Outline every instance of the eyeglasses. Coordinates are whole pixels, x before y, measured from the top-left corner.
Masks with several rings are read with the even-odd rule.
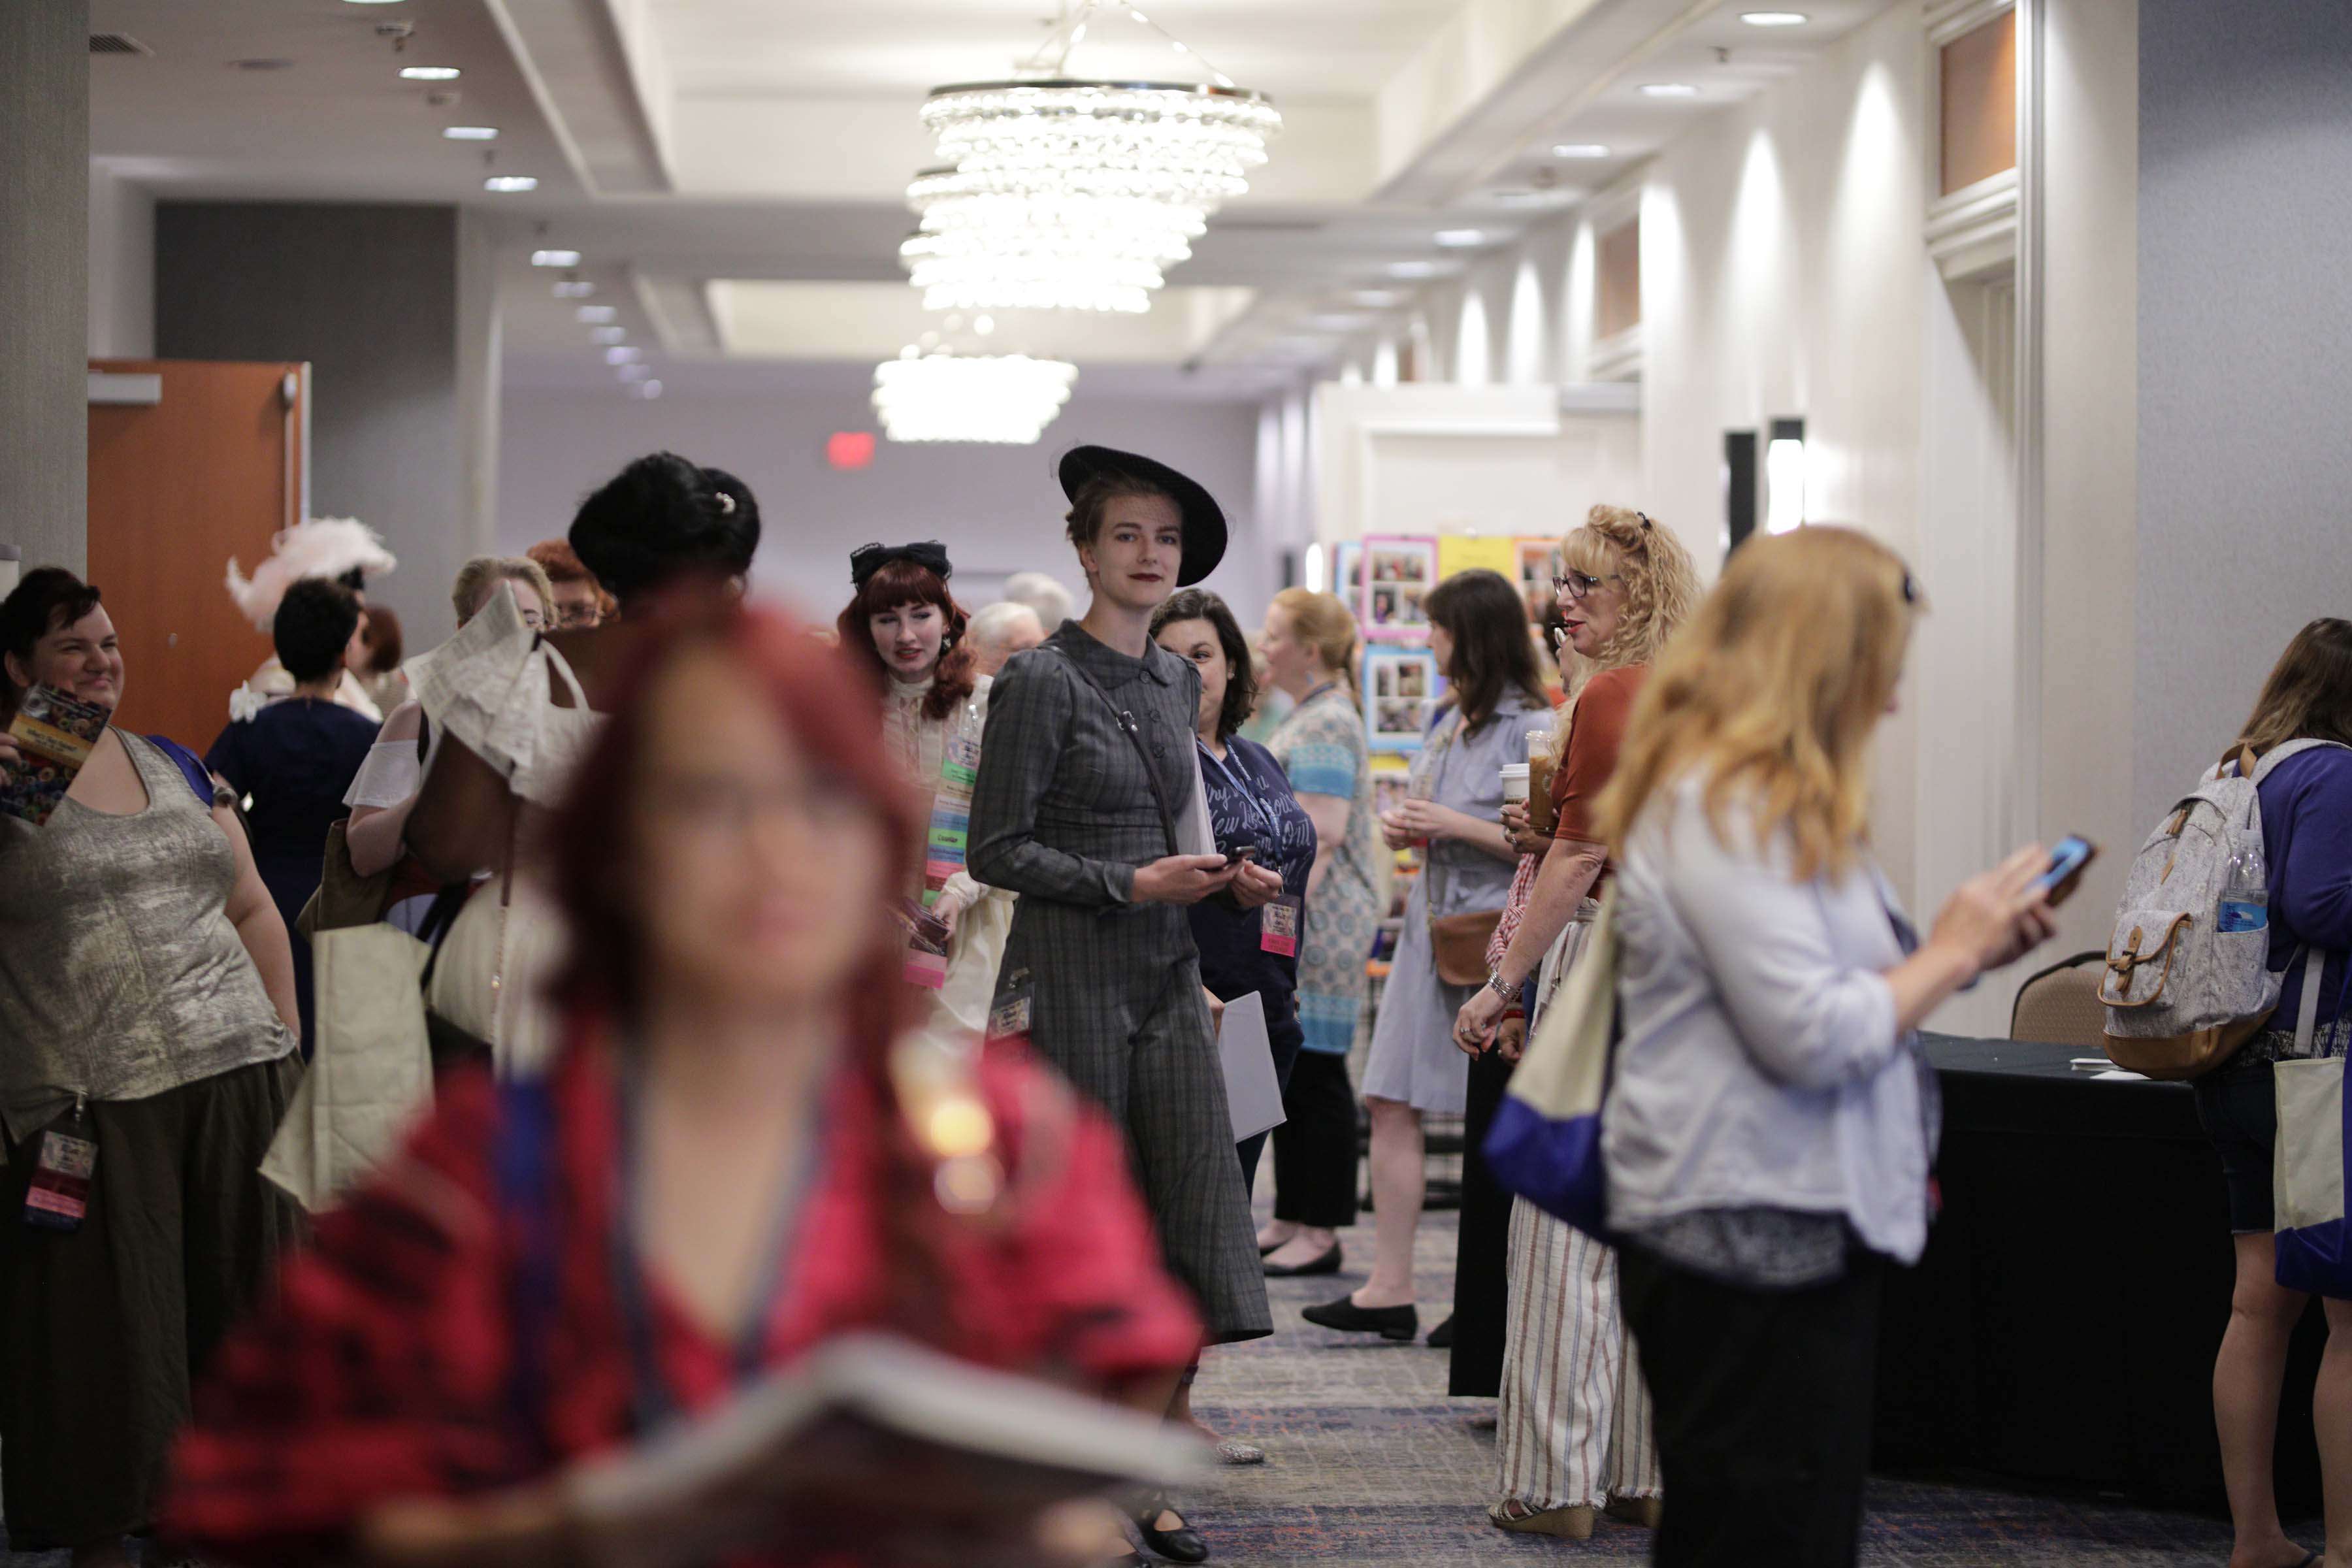
[[[1622,576],[1613,573],[1603,578],[1570,570],[1566,575],[1556,575],[1551,579],[1556,591],[1565,593],[1572,600],[1580,602],[1604,582],[1622,582]]]

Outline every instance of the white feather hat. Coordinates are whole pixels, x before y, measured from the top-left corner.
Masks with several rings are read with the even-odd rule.
[[[235,557],[227,563],[226,588],[238,606],[261,632],[269,632],[281,597],[291,584],[309,577],[339,578],[356,569],[373,578],[393,573],[398,563],[374,531],[354,518],[310,519],[274,536],[272,555],[258,565],[250,580],[243,574]]]

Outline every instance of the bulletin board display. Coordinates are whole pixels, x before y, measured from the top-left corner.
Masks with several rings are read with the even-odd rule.
[[[1375,752],[1409,753],[1419,750],[1433,704],[1441,693],[1442,685],[1434,654],[1423,647],[1369,646],[1364,655],[1361,683],[1368,745]]]
[[[1418,642],[1427,639],[1428,625],[1423,600],[1437,580],[1438,540],[1433,536],[1380,535],[1362,539],[1362,590],[1357,611],[1367,640]]]

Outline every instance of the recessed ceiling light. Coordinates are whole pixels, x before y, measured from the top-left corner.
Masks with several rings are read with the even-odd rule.
[[[291,59],[278,58],[251,58],[229,61],[230,66],[242,70],[261,72],[275,71],[290,68],[294,63]]]
[[[534,249],[530,258],[532,266],[540,268],[562,268],[578,267],[582,258],[582,253],[574,249]]]
[[[472,142],[487,142],[496,140],[499,133],[498,128],[486,126],[450,126],[445,128],[443,133],[446,140]],[[384,3],[384,0],[352,0],[352,3]]]
[[[1799,26],[1808,21],[1810,17],[1806,14],[1790,11],[1754,11],[1743,13],[1741,19],[1748,25],[1765,27]]]
[[[647,379],[636,384],[632,389],[634,395],[645,399],[659,398],[663,393],[663,384],[657,379]]]
[[[585,305],[578,308],[575,314],[577,321],[583,324],[599,325],[614,321],[616,317],[616,307],[610,305]]]
[[[1349,296],[1350,302],[1358,305],[1376,308],[1390,306],[1399,302],[1407,297],[1405,291],[1390,289],[1361,289],[1352,291]]]
[[[606,348],[604,352],[605,363],[614,365],[625,364],[642,359],[643,350],[631,344]]]
[[[627,335],[625,328],[618,325],[605,325],[592,328],[590,333],[592,342],[599,344],[617,344],[625,342]]]
[[[1566,159],[1599,159],[1612,156],[1611,149],[1606,144],[1593,143],[1562,143],[1554,146],[1551,151],[1555,157]]]
[[[585,298],[594,294],[594,284],[583,279],[564,279],[553,284],[553,295],[559,299],[573,299]]]
[[[1659,98],[1688,98],[1697,96],[1698,89],[1692,84],[1674,82],[1660,82],[1643,84],[1639,89],[1643,95]]]
[[[1488,237],[1484,230],[1473,228],[1439,230],[1432,237],[1437,245],[1449,248],[1467,248],[1479,247],[1486,242]]]
[[[528,192],[535,189],[539,183],[536,177],[524,175],[504,175],[487,178],[484,182],[484,189],[498,193],[512,193]]]
[[[457,79],[463,74],[458,68],[441,66],[411,66],[400,68],[398,75],[404,79],[422,81],[445,81]]]
[[[1437,275],[1442,269],[1438,263],[1424,260],[1391,262],[1385,269],[1390,276],[1407,279],[1428,278]]]

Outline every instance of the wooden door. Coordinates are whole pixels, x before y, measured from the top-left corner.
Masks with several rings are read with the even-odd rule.
[[[136,732],[164,734],[202,753],[227,722],[229,694],[271,655],[271,646],[230,600],[225,583],[232,556],[248,575],[269,554],[274,533],[301,520],[307,367],[302,364],[92,360],[91,370],[161,376],[161,400],[150,405],[91,404],[89,413],[89,579],[99,587],[120,636],[126,668],[119,722]]]

